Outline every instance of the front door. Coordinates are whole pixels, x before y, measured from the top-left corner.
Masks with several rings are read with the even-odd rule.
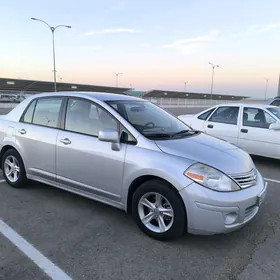
[[[269,127],[271,123],[275,123],[276,119],[266,111],[258,108],[250,107],[243,107],[243,113],[242,124],[240,128],[238,145],[243,149],[249,153],[262,156],[275,157],[280,158],[280,130],[270,130]]]
[[[53,97],[51,98],[48,97],[36,99],[31,103],[19,122],[16,126],[15,131],[16,142],[22,154],[25,164],[26,172],[31,175],[38,176],[46,179],[55,180],[56,175],[55,164],[55,158],[56,142],[58,131],[58,124],[59,116],[63,99],[62,97]]]
[[[119,151],[112,150],[112,143],[98,141],[98,133],[100,129],[108,128],[119,129],[119,124],[108,112],[89,100],[77,98],[69,98],[67,104],[65,120],[65,130],[61,130],[58,135],[57,140],[56,162],[57,166],[57,180],[61,183],[77,189],[81,192],[85,192],[115,201],[120,201],[123,176],[126,145],[122,143]]]
[[[208,120],[204,122],[204,131],[208,134],[224,140],[229,141],[228,142],[236,145],[238,141],[237,139],[238,135],[238,131],[239,111],[239,106],[220,106],[211,116]]]

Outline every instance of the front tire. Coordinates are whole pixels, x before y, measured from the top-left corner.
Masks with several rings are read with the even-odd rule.
[[[185,207],[179,195],[166,181],[155,179],[145,182],[139,186],[135,192],[132,199],[132,211],[133,217],[139,228],[149,236],[158,240],[169,240],[177,238],[183,235],[186,230],[187,219],[186,214]]]
[[[15,188],[20,188],[24,187],[27,181],[25,169],[24,164],[21,157],[17,151],[13,149],[10,149],[4,153],[2,160],[2,167],[3,175],[7,183],[11,186]]]

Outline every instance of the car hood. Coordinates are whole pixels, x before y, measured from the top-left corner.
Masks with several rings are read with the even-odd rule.
[[[245,152],[237,147],[227,142],[205,134],[201,132],[200,134],[193,136],[183,138],[179,139],[167,140],[159,140],[155,141],[158,147],[165,153],[166,153],[182,157],[198,162],[206,164],[215,168],[227,174],[237,174],[249,172],[254,166],[254,164],[249,154]]]

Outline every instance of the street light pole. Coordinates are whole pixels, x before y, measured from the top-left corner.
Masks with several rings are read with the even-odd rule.
[[[184,82],[184,90],[186,93],[187,87],[188,82],[186,82],[188,81]]]
[[[114,73],[116,76],[116,87],[118,87],[118,79],[119,75],[122,75],[124,73],[118,73],[114,72]]]
[[[215,67],[219,67],[219,65],[213,65],[210,61],[209,63],[212,67],[212,76],[211,91],[211,103],[212,105],[212,100],[213,88],[214,74]]]
[[[265,78],[266,82],[265,93],[265,101],[267,98],[267,94],[268,82],[270,79],[269,78]]]
[[[51,26],[46,22],[42,20],[35,18],[30,18],[33,20],[39,21],[47,25],[48,26],[52,33],[52,37],[53,53],[53,64],[54,80],[54,91],[56,92],[57,87],[56,86],[56,67],[55,50],[55,45],[54,34],[55,30],[59,27],[71,28],[71,26],[65,25],[58,25],[54,27]]]

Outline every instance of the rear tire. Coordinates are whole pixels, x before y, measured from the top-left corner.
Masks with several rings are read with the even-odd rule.
[[[143,183],[143,184],[138,187],[133,196],[132,201],[132,214],[135,221],[139,228],[150,237],[159,240],[171,240],[182,236],[184,232],[186,232],[187,219],[186,214],[185,207],[178,193],[165,181],[158,179],[154,179]]]
[[[15,149],[10,149],[5,152],[3,156],[1,165],[3,173],[3,175],[7,183],[11,186],[15,188],[21,188],[25,186],[27,182],[26,173],[25,169],[24,164],[20,155]]]

